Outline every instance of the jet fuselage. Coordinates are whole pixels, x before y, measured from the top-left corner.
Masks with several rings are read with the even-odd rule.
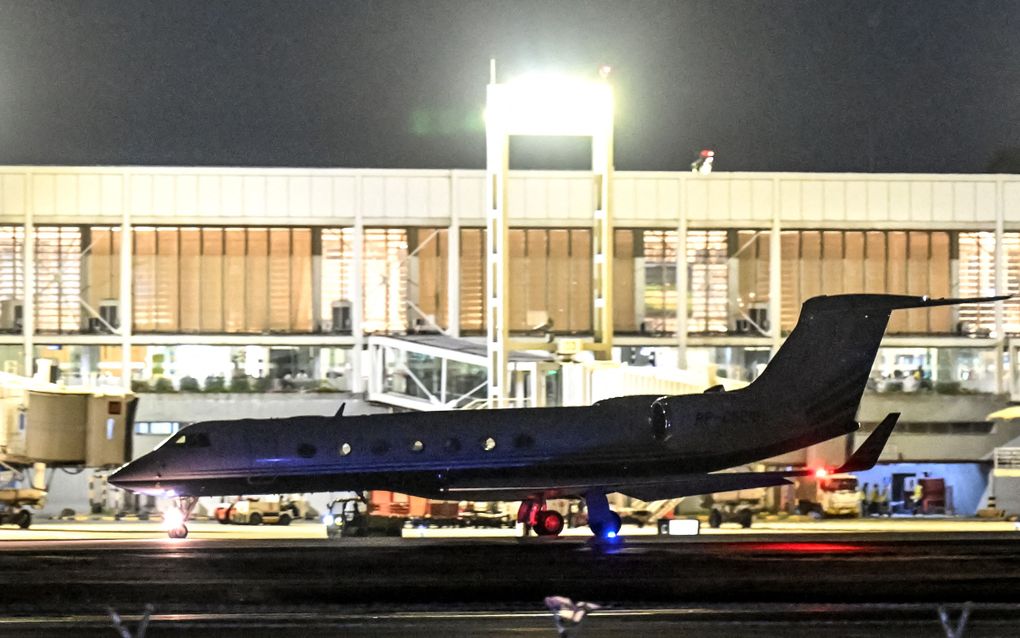
[[[308,416],[279,419],[249,419],[198,423],[187,427],[112,477],[116,485],[137,491],[188,496],[383,489],[436,498],[521,498],[536,492],[576,496],[590,486],[613,484],[635,477],[702,473],[734,466],[804,445],[788,441],[788,428],[773,426],[790,423],[790,411],[762,405],[746,389],[733,392],[671,397],[646,395],[604,400],[592,406],[533,409],[472,410],[335,417]],[[668,436],[656,430],[656,417],[661,412],[668,421]]]

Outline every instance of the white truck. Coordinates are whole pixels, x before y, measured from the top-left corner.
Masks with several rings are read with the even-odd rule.
[[[858,478],[852,474],[842,473],[816,477],[812,479],[816,485],[812,494],[809,480],[798,490],[800,497],[797,511],[817,518],[843,516],[855,517],[860,516],[862,499],[858,489]]]

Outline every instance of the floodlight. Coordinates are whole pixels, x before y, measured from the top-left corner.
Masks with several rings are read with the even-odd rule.
[[[613,114],[613,97],[610,85],[605,82],[592,82],[569,77],[546,75],[535,75],[523,77],[505,84],[489,84],[486,117],[487,125],[500,129],[511,135],[527,135],[588,136],[599,135],[611,129]]]

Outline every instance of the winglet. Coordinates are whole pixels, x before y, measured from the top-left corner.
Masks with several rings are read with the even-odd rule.
[[[343,402],[334,416],[334,418],[339,418],[343,416],[343,413],[346,405],[346,402]]]
[[[841,473],[847,473],[871,469],[877,462],[898,420],[900,413],[889,413],[865,441],[836,472]]]

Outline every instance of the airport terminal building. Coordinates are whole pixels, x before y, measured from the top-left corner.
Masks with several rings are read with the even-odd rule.
[[[129,386],[142,395],[135,426],[136,452],[143,452],[184,423],[216,416],[281,416],[305,413],[332,414],[345,392],[408,409],[460,408],[485,397],[485,364],[444,339],[480,340],[485,334],[486,259],[485,170],[411,170],[0,166],[0,370],[25,376],[42,370],[59,383]],[[616,172],[612,184],[612,305],[614,360],[627,365],[698,371],[718,381],[752,382],[796,322],[801,302],[814,295],[856,292],[969,297],[1020,292],[1020,176],[993,175]],[[862,476],[874,483],[927,475],[946,479],[948,509],[968,515],[983,507],[995,478],[1020,468],[1020,426],[986,416],[1020,398],[1020,301],[894,313],[861,407],[862,434],[777,460],[789,466],[838,461],[889,411],[904,413],[880,466]],[[549,339],[585,340],[593,333],[593,189],[588,172],[512,172],[508,183],[510,332]],[[541,404],[568,403],[580,394],[558,360],[520,359],[520,369],[540,375]]]

